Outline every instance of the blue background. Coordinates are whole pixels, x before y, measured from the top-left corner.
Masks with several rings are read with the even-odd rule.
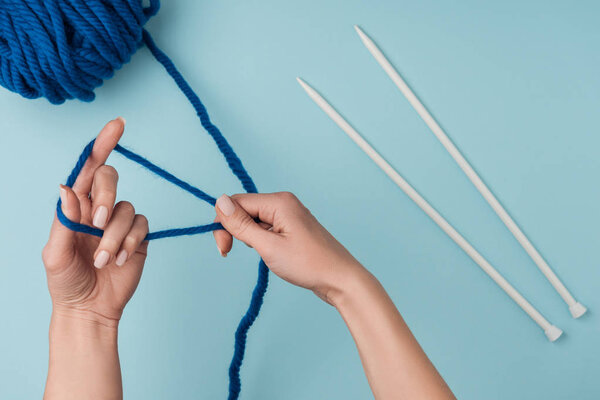
[[[263,191],[293,190],[325,225],[381,280],[429,356],[460,399],[596,399],[600,398],[599,250],[600,200],[597,115],[600,107],[600,8],[597,2],[489,1],[219,1],[165,0],[160,13],[147,27],[189,80]],[[0,211],[0,399],[41,398],[47,366],[47,330],[51,309],[40,253],[47,235],[58,190],[82,149],[106,121],[122,114],[129,122],[122,143],[214,195],[241,190],[181,93],[145,48],[97,92],[97,100],[90,104],[73,101],[58,107],[41,100],[29,101],[0,89]],[[257,255],[239,243],[228,259],[221,259],[210,235],[153,242],[142,281],[121,322],[120,345],[125,394],[127,399],[225,398],[234,329],[247,304],[256,274]],[[369,398],[371,394],[351,338],[337,312],[307,292],[273,277],[262,314],[250,334],[247,358],[242,371],[243,399]],[[357,22],[380,45],[571,290],[592,311],[579,320],[572,320],[561,299],[362,45],[351,26]],[[391,163],[551,321],[565,330],[565,336],[552,345],[530,319],[310,101],[294,79],[298,74],[322,92]],[[214,214],[210,208],[114,154],[109,161],[121,172],[120,198],[132,201],[157,229],[211,221]]]

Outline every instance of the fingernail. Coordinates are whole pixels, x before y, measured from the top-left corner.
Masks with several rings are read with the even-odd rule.
[[[103,250],[99,252],[94,261],[94,266],[99,269],[103,268],[107,264],[110,257],[110,254],[105,250]]]
[[[225,258],[226,256],[227,258],[227,253],[224,253],[218,245],[217,246],[217,247],[221,256]]]
[[[118,255],[115,262],[118,267],[123,266],[126,261],[127,261],[128,255],[127,251],[126,250],[122,250]]]
[[[67,199],[68,197],[66,189],[61,185],[59,191],[60,189],[60,198],[62,203],[64,207],[67,207]]]
[[[116,118],[118,119],[116,120],[120,120],[123,124],[124,125],[126,125],[126,119],[120,116]]]
[[[234,213],[235,209],[235,206],[231,199],[226,195],[224,194],[216,200],[216,205],[221,211],[225,216],[230,216]]]
[[[107,221],[108,215],[108,210],[105,206],[102,206],[98,207],[93,218],[93,225],[97,227],[98,228],[103,228],[105,225]]]

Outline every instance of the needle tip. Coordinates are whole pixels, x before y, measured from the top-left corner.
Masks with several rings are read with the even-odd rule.
[[[303,80],[299,77],[296,77],[297,82],[306,90],[309,88],[309,85]]]
[[[354,25],[354,28],[355,30],[363,41],[368,39],[367,35],[364,32],[358,25]]]

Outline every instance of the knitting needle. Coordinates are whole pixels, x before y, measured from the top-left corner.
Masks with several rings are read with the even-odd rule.
[[[300,78],[296,78],[299,83],[313,101],[349,136],[403,191],[454,241],[524,310],[543,330],[550,341],[554,341],[561,336],[562,331],[544,318],[489,262],[461,235],[386,161],[320,94]]]
[[[363,43],[419,115],[456,162],[513,235],[566,303],[573,318],[577,318],[583,315],[587,310],[585,306],[577,302],[544,259],[475,171],[432,116],[424,106],[378,47],[356,24],[354,27]]]

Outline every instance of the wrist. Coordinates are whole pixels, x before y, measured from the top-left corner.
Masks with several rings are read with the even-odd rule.
[[[348,267],[342,278],[335,287],[328,292],[327,301],[332,305],[340,312],[349,305],[364,294],[368,287],[372,287],[379,284],[376,278],[365,268],[357,262]]]
[[[118,353],[118,321],[110,320],[87,311],[55,308],[52,314],[49,336],[49,360],[48,375],[44,398],[48,400],[59,399],[79,399],[86,398],[122,399],[121,378]]]
[[[56,341],[66,339],[74,344],[81,344],[87,342],[98,342],[107,345],[116,345],[118,332],[118,320],[108,318],[89,310],[83,310],[61,307],[54,307],[52,314],[50,326],[50,344]]]

